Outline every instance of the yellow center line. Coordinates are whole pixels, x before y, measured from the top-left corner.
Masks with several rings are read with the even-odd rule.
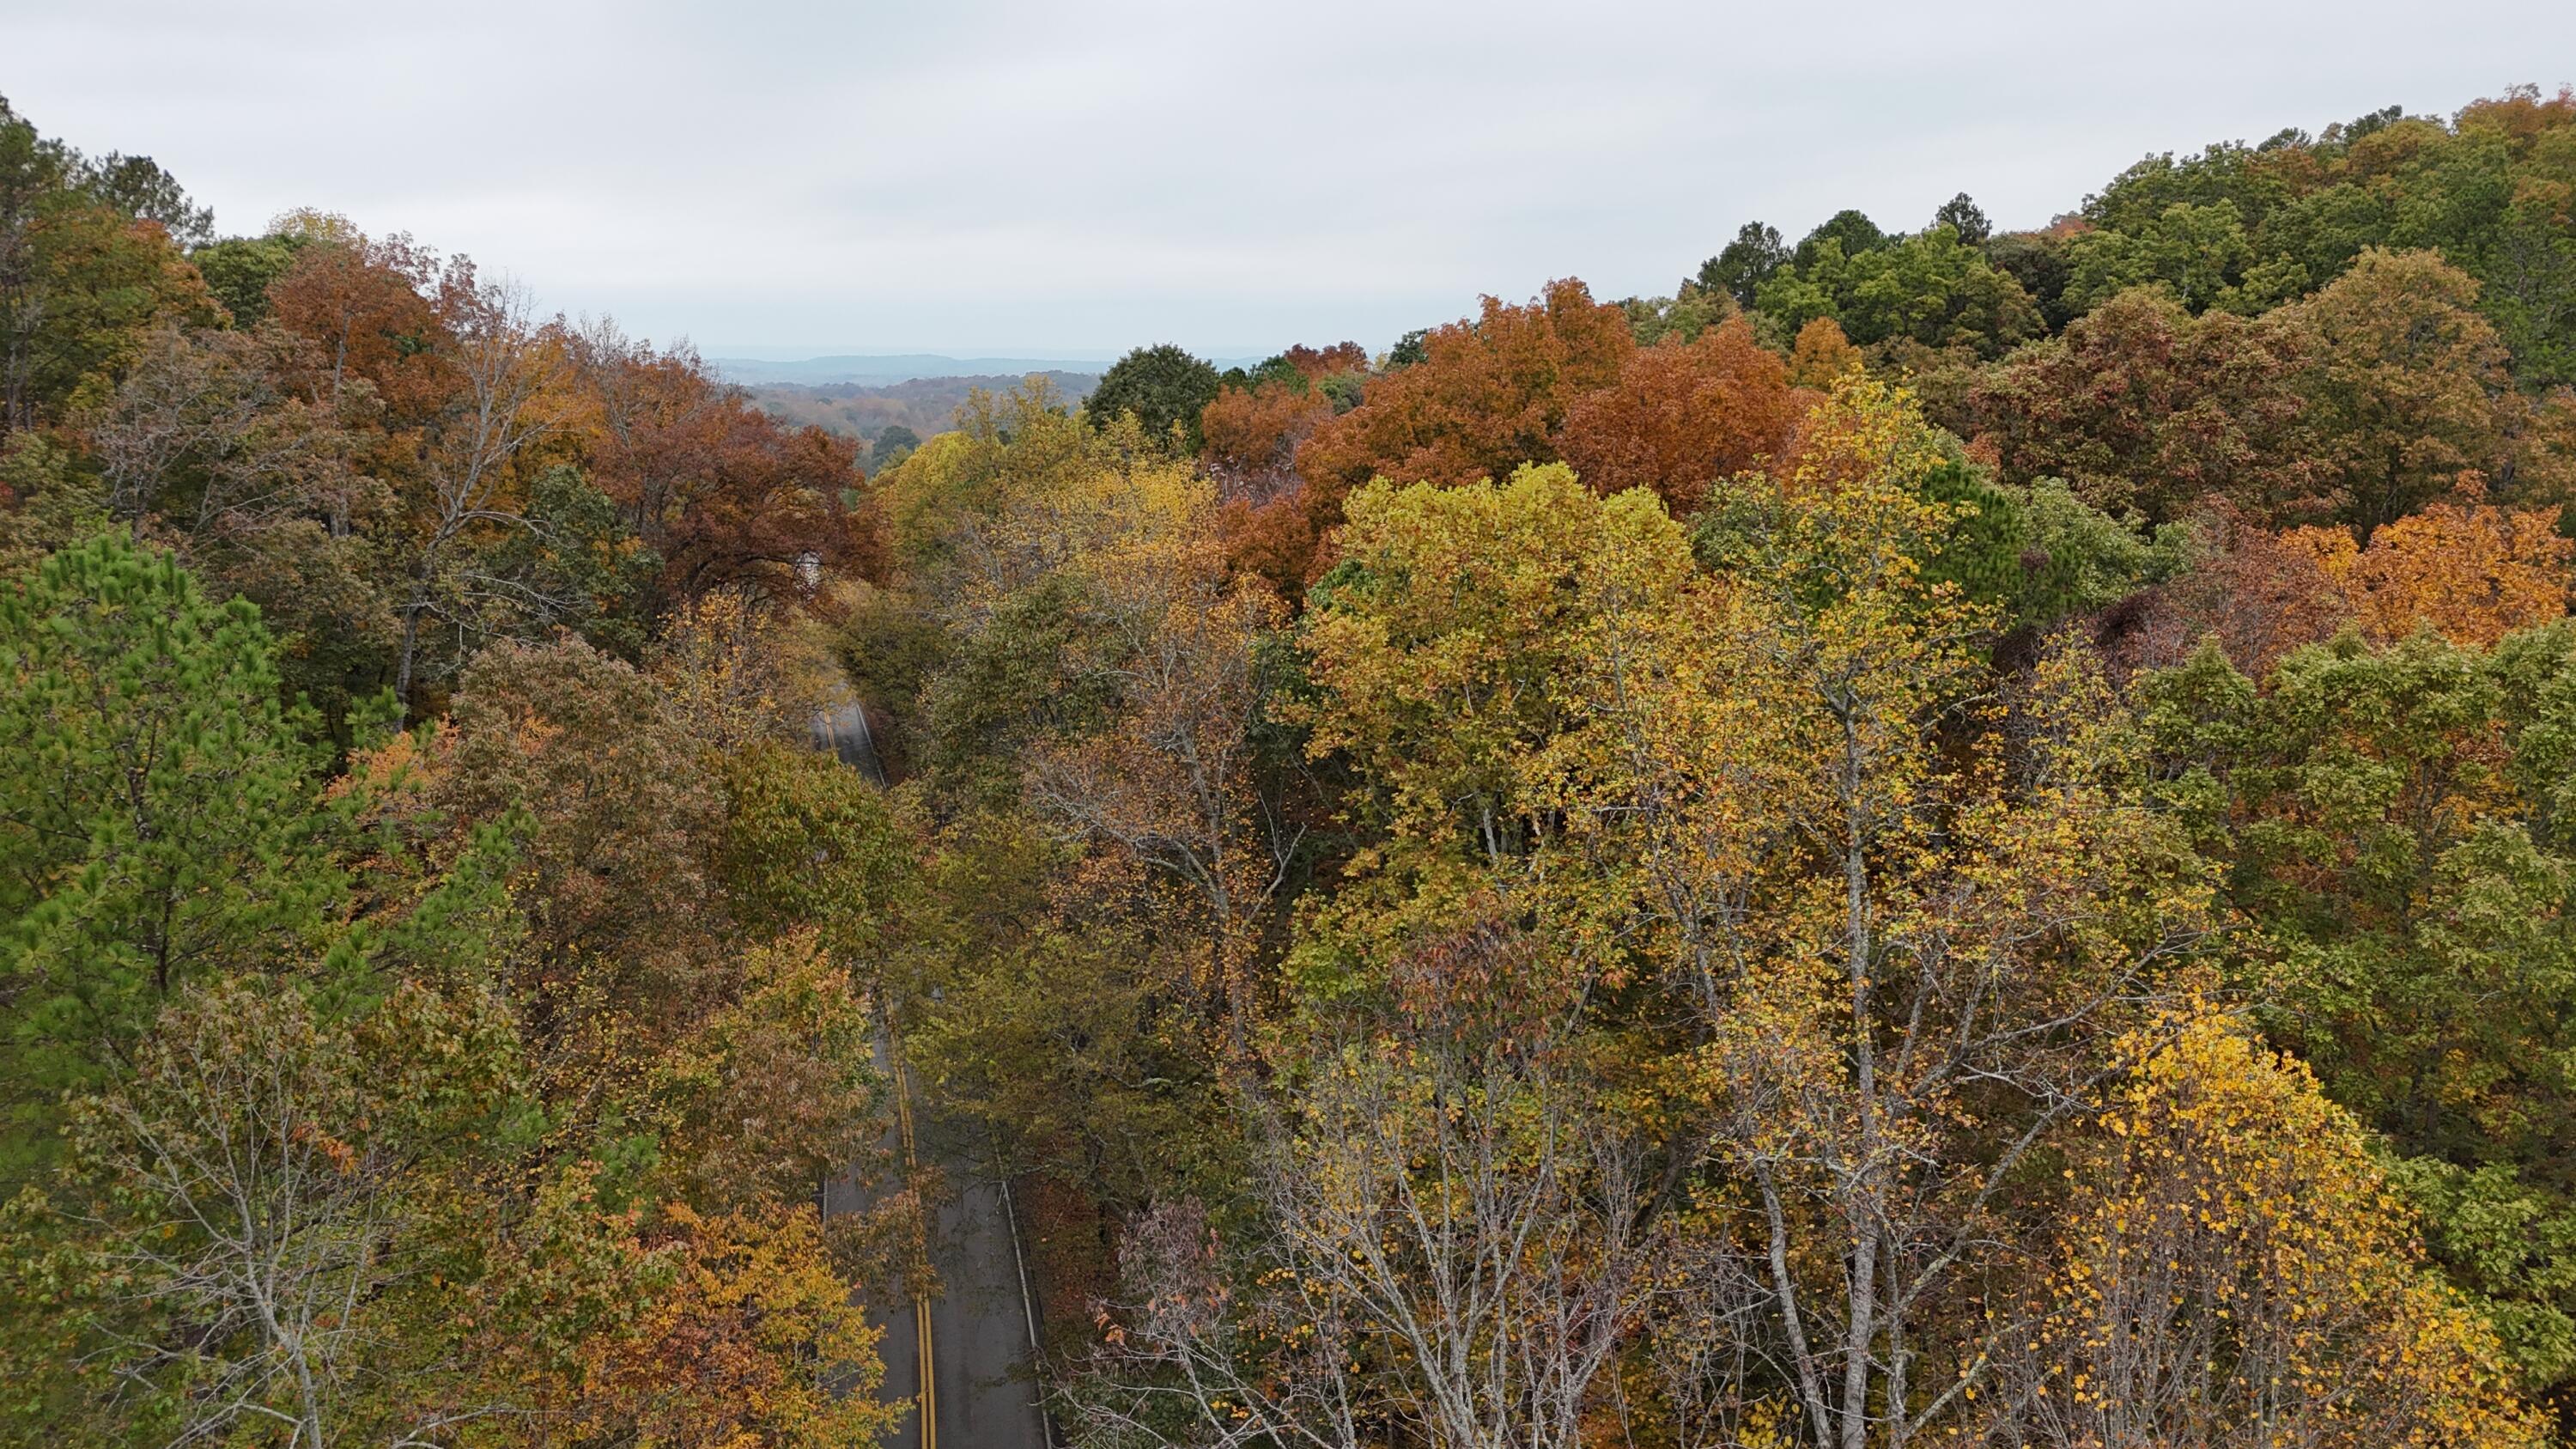
[[[917,1403],[919,1411],[921,1449],[936,1449],[936,1400],[930,1306],[926,1299],[916,1296],[913,1304],[917,1339]],[[897,1043],[889,1028],[889,1052],[897,1093],[898,1128],[907,1167],[912,1172],[916,1193],[916,1213],[920,1211],[918,1192],[918,1166],[907,1081]],[[926,1250],[928,1224],[921,1220],[922,1240]]]

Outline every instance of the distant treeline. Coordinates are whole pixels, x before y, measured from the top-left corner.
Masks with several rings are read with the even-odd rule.
[[[902,448],[953,426],[958,409],[976,389],[1002,393],[1024,381],[1022,375],[918,378],[887,385],[847,383],[822,385],[766,384],[749,387],[750,400],[770,415],[792,425],[810,426],[876,446],[889,431],[902,430]],[[1055,370],[1041,373],[1068,400],[1086,399],[1098,382],[1098,374]],[[896,449],[885,450],[890,460]]]

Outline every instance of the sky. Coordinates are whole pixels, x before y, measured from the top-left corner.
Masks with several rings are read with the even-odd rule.
[[[89,151],[153,155],[235,234],[299,205],[345,214],[370,234],[403,233],[523,282],[543,305],[725,357],[913,352],[1099,359],[1160,340],[1225,357],[1352,338],[1370,347],[1574,274],[1604,297],[1665,294],[1752,218],[1796,236],[1847,205],[1904,230],[1964,190],[2003,228],[2043,224],[2143,155],[2327,124],[2390,104],[2441,115],[2512,84],[2576,81],[2576,5],[2563,0],[2085,3],[1843,1],[1835,6],[1646,0],[1294,6],[1222,0],[932,0],[746,4],[444,0],[438,5],[178,0],[0,0],[0,93],[42,130]]]

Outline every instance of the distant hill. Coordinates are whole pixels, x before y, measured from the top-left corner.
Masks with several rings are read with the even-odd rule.
[[[706,363],[726,379],[748,387],[770,385],[825,386],[847,384],[886,386],[921,379],[940,379],[1005,377],[1016,380],[1029,374],[1058,372],[1098,374],[1107,364],[1099,359],[1033,358],[960,358],[930,354],[842,355],[793,360],[710,357]]]
[[[900,424],[923,439],[951,428],[956,411],[973,389],[1000,391],[1019,385],[1030,373],[937,376],[906,379],[887,384],[837,383],[823,385],[745,384],[752,401],[764,411],[787,422],[814,426],[871,443],[886,429]],[[1071,402],[1086,398],[1098,382],[1098,371],[1079,372],[1039,367],[1031,370],[1049,379]]]
[[[1006,378],[1014,381],[1032,373],[1097,375],[1109,365],[1106,358],[1020,358],[994,357],[960,358],[934,354],[852,354],[789,360],[730,357],[706,357],[707,366],[729,381],[752,388],[770,385],[827,386],[850,384],[879,387],[921,379]],[[1219,369],[1256,364],[1259,356],[1210,358]]]

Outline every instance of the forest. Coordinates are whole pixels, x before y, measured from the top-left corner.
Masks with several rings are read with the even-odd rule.
[[[1569,277],[1385,344],[1314,339],[1246,369],[1140,346],[1078,403],[1038,376],[876,446],[764,412],[691,352],[562,315],[471,261],[313,208],[233,236],[148,157],[87,153],[0,104],[0,1444],[169,1446],[926,1446],[916,1403],[888,1387],[886,1309],[939,1291],[927,1226],[951,1184],[889,1146],[933,1109],[988,1138],[1025,1232],[1049,1443],[1099,1447],[2372,1449],[2576,1444],[2576,93],[2520,86],[2442,117],[2402,111],[2138,161],[2041,230],[2002,231],[1964,194],[1905,232],[1845,210],[1799,238],[1750,222],[1662,296],[1606,299]],[[812,747],[818,712],[862,714],[877,769]]]

